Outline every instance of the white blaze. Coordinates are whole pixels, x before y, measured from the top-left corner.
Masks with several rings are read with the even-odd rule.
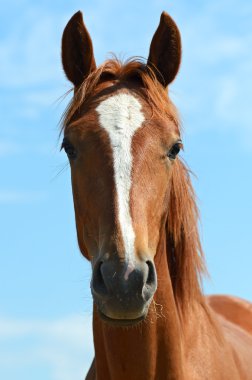
[[[96,109],[98,113],[99,117],[100,126],[106,130],[109,136],[113,154],[114,177],[118,203],[118,217],[125,250],[125,256],[129,263],[134,263],[134,255],[135,233],[133,228],[130,210],[130,195],[131,185],[132,163],[132,152],[131,154],[132,139],[135,133],[141,126],[144,120],[144,116],[142,111],[140,102],[132,95],[124,93],[120,93],[103,100]],[[129,273],[125,273],[126,277],[128,278]]]

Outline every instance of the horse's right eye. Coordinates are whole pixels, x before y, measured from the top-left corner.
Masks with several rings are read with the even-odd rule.
[[[181,149],[182,147],[183,149],[182,141],[180,140],[178,140],[172,147],[168,153],[167,155],[169,159],[174,160],[177,156]]]
[[[71,160],[75,159],[77,155],[76,152],[76,151],[73,145],[65,138],[64,137],[61,147],[61,149],[64,149],[69,159]]]

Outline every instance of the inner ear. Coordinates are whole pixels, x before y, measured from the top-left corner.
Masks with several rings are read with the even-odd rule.
[[[73,83],[75,87],[79,86],[92,71],[96,69],[96,67],[93,50],[92,41],[83,21],[82,13],[80,11],[75,14],[72,17],[69,21],[64,30],[62,38],[62,62],[65,73],[68,79]]]
[[[154,72],[157,78],[161,84],[165,87],[169,85],[174,79],[178,72],[181,60],[181,39],[179,30],[177,26],[171,17],[164,11],[161,15],[160,22],[151,42],[149,55],[147,64]]]

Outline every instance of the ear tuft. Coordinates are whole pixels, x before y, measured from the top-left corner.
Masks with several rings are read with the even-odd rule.
[[[64,30],[62,38],[62,62],[65,73],[68,79],[73,83],[75,87],[79,86],[84,80],[96,67],[93,51],[92,41],[83,21],[82,13],[79,11],[75,13],[69,21]]]
[[[179,30],[177,26],[171,17],[164,11],[161,15],[160,22],[151,42],[149,56],[147,64],[154,71],[157,78],[161,84],[165,87],[173,81],[178,72],[181,60],[181,39]]]

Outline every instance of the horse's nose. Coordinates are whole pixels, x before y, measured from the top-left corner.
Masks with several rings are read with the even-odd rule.
[[[140,261],[140,260],[134,263],[119,262],[118,260],[110,260],[106,261],[100,261],[94,266],[91,287],[94,299],[101,313],[110,318],[123,319],[131,319],[138,318],[145,313],[148,306],[157,286],[156,273],[154,264],[152,260]]]

